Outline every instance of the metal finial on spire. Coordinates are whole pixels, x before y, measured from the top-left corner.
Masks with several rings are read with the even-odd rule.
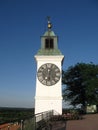
[[[52,26],[49,15],[47,18],[48,20],[48,30],[51,30]]]

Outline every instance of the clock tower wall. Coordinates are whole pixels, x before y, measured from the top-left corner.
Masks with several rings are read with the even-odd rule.
[[[62,86],[61,88],[62,84],[61,85],[62,80],[61,82],[62,77],[61,77],[60,76],[60,80],[55,84],[51,86],[44,85],[39,81],[37,77],[36,78],[36,94],[35,98],[36,102],[35,107],[37,104],[36,112],[34,113],[42,112],[42,110],[45,111],[50,110],[54,110],[60,113],[61,115],[62,111]],[[60,73],[61,76],[62,76],[62,66],[61,68],[62,64],[62,61],[64,57],[63,55],[53,56],[40,56],[36,55],[35,57],[37,64],[37,73],[38,71],[38,70],[40,67],[41,66],[44,64],[48,63],[52,63],[56,65],[60,70],[61,75]]]

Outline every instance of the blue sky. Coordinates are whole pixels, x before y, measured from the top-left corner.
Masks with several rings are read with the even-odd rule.
[[[77,62],[81,62],[88,63],[93,62],[94,64],[98,64],[98,0],[40,0],[0,0],[0,107],[34,107],[34,100],[36,81],[36,63],[34,57],[40,47],[40,36],[43,35],[47,28],[47,16],[51,16],[51,21],[53,25],[53,30],[59,37],[59,48],[64,55],[65,59],[63,65],[63,67],[66,71],[69,66],[75,65]]]

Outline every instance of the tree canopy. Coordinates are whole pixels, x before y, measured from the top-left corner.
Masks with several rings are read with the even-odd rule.
[[[78,63],[74,66],[70,66],[65,72],[63,69],[62,76],[62,82],[64,87],[63,88],[63,99],[66,101],[70,101],[70,104],[75,106],[76,105],[81,104],[85,107],[88,104],[92,105],[93,104],[98,104],[98,65],[96,65],[92,63]]]

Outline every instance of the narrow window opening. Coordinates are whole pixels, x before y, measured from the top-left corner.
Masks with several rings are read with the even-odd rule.
[[[54,48],[53,43],[53,39],[50,39],[50,49],[53,49]]]
[[[53,39],[45,39],[45,49],[53,49],[54,47]]]
[[[48,49],[49,47],[49,39],[45,39],[45,48]]]

